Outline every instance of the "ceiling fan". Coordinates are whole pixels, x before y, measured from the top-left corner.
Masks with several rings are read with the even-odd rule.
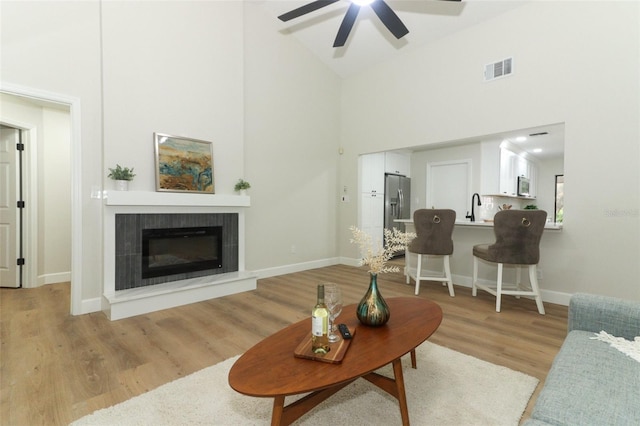
[[[361,7],[369,5],[387,28],[398,40],[410,32],[400,19],[384,0],[347,0],[351,3],[343,19],[334,42],[333,47],[344,47]],[[277,17],[282,21],[286,22],[319,9],[337,2],[338,0],[316,0]],[[462,1],[460,0],[443,0],[446,1]]]

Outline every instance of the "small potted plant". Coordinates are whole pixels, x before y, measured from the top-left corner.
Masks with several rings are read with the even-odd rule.
[[[240,192],[241,196],[246,194],[246,190],[250,188],[251,187],[250,183],[242,179],[239,179],[235,185],[234,188],[235,191]]]
[[[113,168],[109,168],[110,174],[109,172],[108,177],[116,181],[116,189],[122,191],[126,191],[128,188],[128,184],[135,176],[133,168],[124,167],[124,168],[117,164],[115,169]]]

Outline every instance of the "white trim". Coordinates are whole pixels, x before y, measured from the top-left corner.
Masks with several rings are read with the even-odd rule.
[[[71,291],[70,311],[72,315],[78,315],[83,313],[82,290],[82,266],[83,262],[82,251],[82,209],[81,186],[81,106],[79,98],[69,96],[43,90],[26,87],[0,81],[0,92],[22,97],[30,98],[37,101],[41,101],[68,106],[71,123],[71,139],[70,143],[71,161]]]
[[[27,147],[26,153],[23,157],[24,162],[22,171],[23,185],[23,199],[26,203],[27,207],[24,211],[23,220],[23,240],[28,242],[35,241],[38,234],[38,221],[37,172],[38,168],[37,159],[38,146],[37,145],[37,127],[32,124],[8,119],[0,117],[2,124],[22,130],[22,142]],[[37,244],[29,244],[26,244],[26,252],[23,253],[26,262],[23,268],[22,287],[27,288],[37,287],[36,280],[37,275],[38,255]],[[19,243],[16,240],[16,248]]]
[[[360,266],[359,260],[354,258],[342,257],[327,259],[323,261],[308,262],[293,265],[289,265],[257,271],[259,278],[266,278],[287,273],[298,272],[310,269],[338,264],[357,267]],[[543,301],[545,302],[568,306],[572,294],[568,293],[547,290],[540,288]],[[472,277],[468,276],[452,274],[454,285],[468,288],[472,288]],[[492,281],[486,280],[479,281],[489,283]],[[333,263],[322,264],[328,261]],[[430,271],[433,273],[438,273],[438,271]],[[307,268],[303,268],[306,264]]]
[[[359,267],[361,266],[360,259],[356,258],[340,257],[339,260],[339,264],[343,264],[348,266]]]
[[[25,211],[25,220],[26,224],[24,238],[25,241],[35,242],[39,234],[38,219],[38,213],[39,209],[38,196],[38,142],[37,128],[34,127],[27,130],[23,136],[28,139],[27,146],[28,152],[25,158],[27,162],[26,169],[29,173],[28,176],[22,175],[26,180],[24,199],[29,201],[28,207]],[[23,287],[31,287],[30,282],[35,284],[38,273],[38,245],[34,243],[27,245],[26,261],[23,279]]]
[[[258,277],[260,279],[292,273],[330,266],[342,263],[340,258],[335,257],[333,258],[329,258],[312,261],[269,268],[253,271]]]
[[[58,273],[45,274],[38,276],[38,286],[53,284],[67,282],[71,280],[71,272],[62,272]]]
[[[211,195],[203,194],[168,192],[132,191],[104,191],[105,205],[110,206],[162,206],[191,207],[250,207],[250,197],[245,195],[209,194]]]
[[[569,293],[553,291],[549,290],[545,290],[541,288],[540,291],[543,301],[547,302],[561,305],[565,306],[569,306],[570,299],[573,295]]]
[[[540,291],[543,301],[545,302],[568,306],[572,294],[568,293],[554,291],[541,288]],[[458,275],[453,274],[452,277],[455,285],[470,288],[472,287],[472,277],[468,276]],[[495,281],[484,279],[479,279],[479,282],[485,285],[491,284],[495,285]]]
[[[102,303],[101,298],[94,298],[92,299],[86,299],[82,300],[81,309],[79,310],[83,313],[90,313],[97,312],[101,311]]]

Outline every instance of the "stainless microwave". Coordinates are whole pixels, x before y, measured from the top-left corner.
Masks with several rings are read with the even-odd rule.
[[[529,196],[530,194],[530,180],[527,178],[523,176],[518,176],[517,181],[517,195],[520,196]]]

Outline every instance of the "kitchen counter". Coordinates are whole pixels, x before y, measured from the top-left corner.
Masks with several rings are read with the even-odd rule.
[[[488,221],[480,220],[473,222],[467,220],[463,221],[456,221],[455,226],[467,227],[486,228],[493,228],[493,221]],[[555,223],[549,222],[545,224],[544,230],[558,231],[562,230],[562,223]],[[397,219],[393,222],[403,223],[413,225],[413,219]]]

